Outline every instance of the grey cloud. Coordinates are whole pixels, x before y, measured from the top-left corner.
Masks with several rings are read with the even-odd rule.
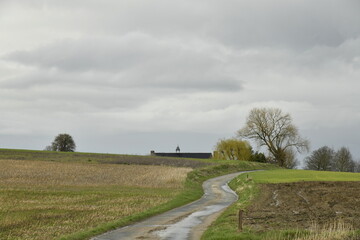
[[[230,0],[225,2],[214,0],[205,0],[186,2],[157,0],[149,2],[129,0],[118,1],[112,0],[103,2],[78,0],[69,2],[59,1],[40,1],[30,0],[25,4],[21,1],[16,1],[19,8],[24,6],[39,9],[39,13],[51,11],[52,16],[47,16],[52,24],[56,23],[57,28],[62,28],[57,20],[52,19],[62,17],[63,25],[67,25],[74,31],[80,31],[89,35],[98,34],[110,36],[121,36],[133,31],[145,32],[151,35],[177,37],[192,36],[214,40],[225,45],[241,48],[264,46],[304,50],[316,46],[337,46],[349,38],[356,37],[360,35],[360,15],[358,11],[360,4],[358,0],[320,0],[316,1],[306,0],[289,1],[285,0],[271,1],[266,0],[250,1],[244,1]],[[61,11],[61,16],[56,14]]]
[[[105,111],[122,111],[136,108],[140,106],[145,102],[154,98],[152,94],[143,89],[123,89],[85,84],[81,84],[81,82],[53,82],[49,83],[44,82],[36,86],[33,82],[30,88],[25,88],[7,87],[1,86],[1,96],[8,101],[2,101],[0,108],[10,110],[12,109],[16,111],[20,110],[24,112],[33,113],[34,111],[53,112],[68,112],[75,113]],[[16,85],[22,85],[18,81]]]
[[[76,78],[83,79],[87,78],[86,83],[97,85],[101,84],[121,88],[126,87],[141,88],[145,87],[152,88],[185,89],[202,91],[211,90],[215,91],[222,90],[240,90],[241,82],[226,73],[224,63],[213,57],[212,49],[205,51],[199,51],[196,47],[184,45],[176,40],[168,39],[159,39],[140,33],[131,33],[121,38],[90,38],[64,41],[31,51],[19,51],[8,54],[4,60],[17,62],[26,65],[39,67],[40,71],[53,72],[64,75],[72,75],[73,81],[78,82]],[[33,81],[25,80],[30,84],[52,82],[51,78],[41,81],[47,76],[39,76]],[[65,77],[61,82],[67,81]]]
[[[217,27],[212,28],[214,36],[220,37],[220,40],[232,45],[242,47],[252,47],[263,46],[298,49],[307,49],[319,45],[332,46],[336,46],[340,44],[348,38],[355,37],[360,34],[360,25],[355,23],[360,22],[360,16],[358,12],[360,5],[358,1],[345,1],[337,0],[327,1],[323,0],[314,2],[309,0],[303,1],[268,1],[265,0],[261,1],[229,1],[218,3],[219,9],[227,14],[219,14],[216,19],[212,22]]]
[[[5,59],[10,60],[29,65],[39,66],[45,68],[56,68],[68,71],[86,71],[91,70],[110,71],[108,70],[118,71],[122,69],[130,67],[138,62],[148,61],[151,57],[157,57],[150,52],[156,53],[149,45],[152,45],[153,41],[144,35],[131,34],[119,39],[114,39],[88,38],[80,40],[66,40],[32,51],[19,51],[9,54]],[[148,45],[147,47],[143,45]]]
[[[359,63],[360,51],[360,35],[356,38],[351,38],[344,41],[343,43],[336,47],[331,47],[323,46],[315,47],[304,52],[297,57],[298,65],[310,65],[313,69],[322,70],[324,66],[331,64],[343,64],[351,66],[355,69],[360,67]],[[335,66],[326,66],[331,69]]]
[[[188,77],[187,82],[183,82],[185,76],[175,80],[170,74],[161,79],[149,81],[146,77],[154,78],[151,76],[134,76],[130,79],[137,80],[137,84],[123,83],[120,78],[113,79],[111,73],[88,73],[74,72],[70,73],[59,71],[39,69],[33,73],[11,78],[6,81],[0,80],[0,95],[7,101],[1,100],[0,109],[7,110],[12,109],[30,113],[34,113],[35,111],[80,113],[85,112],[128,111],[139,108],[144,105],[156,101],[160,101],[169,97],[177,98],[178,95],[195,94],[202,92],[222,92],[226,83],[218,82],[212,76],[198,74],[200,81],[190,74]],[[225,91],[235,91],[230,88]]]
[[[84,10],[84,17],[89,16],[88,23],[81,22],[90,32],[94,30],[110,35],[123,34],[135,30],[161,36],[196,36],[200,38],[212,39],[226,45],[230,45],[237,48],[258,47],[264,46],[302,50],[318,46],[338,46],[347,39],[359,36],[360,32],[360,15],[358,11],[360,4],[357,0],[344,1],[340,0],[322,0],[316,1],[306,0],[289,1],[285,0],[273,1],[264,0],[254,1],[243,1],[231,0],[227,1],[207,0],[183,2],[157,0],[149,2],[137,1],[112,1],[99,5],[97,1],[90,1],[90,7]],[[67,8],[71,10],[82,7],[82,0],[75,3],[67,4]],[[98,8],[103,11],[93,11]]]

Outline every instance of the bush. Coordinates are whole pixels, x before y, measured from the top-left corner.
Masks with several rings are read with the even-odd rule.
[[[235,139],[223,139],[219,140],[215,148],[216,150],[214,156],[214,158],[225,160],[238,160],[247,161],[250,159],[251,155],[251,148],[250,144],[246,141],[243,141]]]
[[[265,163],[267,162],[267,159],[263,153],[255,152],[254,154],[253,152],[250,158],[250,161],[256,162],[260,162]]]

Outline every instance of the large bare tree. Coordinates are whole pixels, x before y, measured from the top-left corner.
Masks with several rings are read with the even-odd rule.
[[[260,146],[265,146],[278,164],[283,167],[293,167],[294,155],[294,150],[300,153],[309,149],[309,141],[302,138],[299,134],[298,130],[292,122],[292,117],[287,113],[283,113],[279,108],[255,108],[250,111],[245,127],[244,127],[238,131],[238,137],[255,140]]]

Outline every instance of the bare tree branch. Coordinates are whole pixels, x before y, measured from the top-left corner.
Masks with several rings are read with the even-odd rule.
[[[266,146],[280,166],[287,167],[287,158],[291,157],[294,158],[295,154],[293,151],[294,149],[300,153],[309,149],[309,141],[300,137],[298,130],[292,123],[291,115],[282,113],[281,109],[273,108],[255,108],[251,110],[247,119],[245,127],[239,130],[237,134],[239,137],[254,140],[261,146]]]

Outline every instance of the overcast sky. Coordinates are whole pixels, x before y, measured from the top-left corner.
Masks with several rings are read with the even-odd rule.
[[[107,0],[103,1],[87,0],[62,1],[58,0],[0,0],[0,148],[43,149],[59,133],[70,133],[75,140],[79,151],[142,154],[147,154],[151,151],[174,151],[178,143],[183,152],[210,152],[219,138],[235,136],[235,132],[243,126],[250,109],[257,107],[276,107],[291,114],[302,136],[310,140],[312,151],[326,144],[336,149],[342,146],[349,147],[356,160],[360,158],[360,2],[356,0],[195,0],[190,1],[178,0]]]

